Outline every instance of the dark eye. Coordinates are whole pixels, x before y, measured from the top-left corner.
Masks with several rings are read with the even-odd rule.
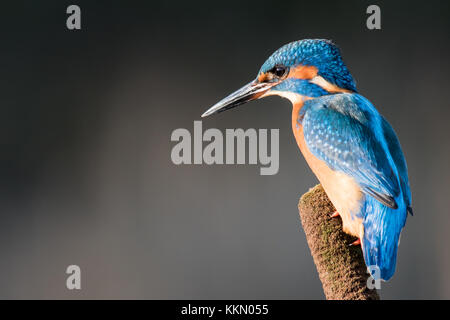
[[[276,65],[270,70],[270,74],[271,73],[276,76],[276,77],[281,78],[284,76],[285,76],[287,69],[285,66],[281,65]]]

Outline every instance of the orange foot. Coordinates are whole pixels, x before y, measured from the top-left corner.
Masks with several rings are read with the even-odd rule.
[[[331,218],[334,218],[339,216],[341,215],[337,212],[339,211],[335,211],[331,216]]]
[[[358,239],[349,245],[350,246],[354,246],[361,245],[361,242],[359,238]]]

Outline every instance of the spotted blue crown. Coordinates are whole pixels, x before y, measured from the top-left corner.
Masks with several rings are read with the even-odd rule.
[[[317,39],[308,39],[289,43],[280,48],[269,57],[262,66],[259,73],[268,71],[278,64],[288,67],[293,67],[299,65],[312,66],[318,68],[318,75],[322,77],[329,82],[341,88],[356,92],[356,84],[352,76],[343,61],[338,47],[329,40]]]

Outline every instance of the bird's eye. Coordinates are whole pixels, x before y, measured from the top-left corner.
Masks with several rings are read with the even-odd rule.
[[[281,78],[286,75],[287,69],[285,66],[281,65],[276,65],[270,70],[270,74],[271,73],[278,78]]]

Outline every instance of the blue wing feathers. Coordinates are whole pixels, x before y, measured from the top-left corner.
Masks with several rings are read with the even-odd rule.
[[[302,111],[303,115],[302,122],[305,141],[310,151],[317,157],[325,162],[331,169],[343,172],[354,178],[365,194],[362,210],[358,215],[363,217],[364,233],[362,241],[365,260],[367,265],[375,265],[379,267],[382,279],[388,280],[395,270],[398,242],[399,237],[406,220],[406,212],[410,210],[411,200],[406,163],[399,143],[394,131],[387,121],[382,117],[368,100],[357,94],[337,94],[306,101]]]
[[[302,123],[306,143],[311,152],[320,159],[324,160],[333,170],[338,170],[348,174],[354,178],[364,191],[376,197],[387,205],[396,208],[394,199],[399,193],[399,185],[391,166],[386,160],[385,151],[372,126],[376,125],[375,115],[371,114],[370,110],[366,110],[360,106],[370,102],[355,94],[340,94],[307,101],[305,105],[305,115]]]
[[[389,123],[382,117],[382,126],[385,139],[386,139],[389,150],[398,171],[400,183],[405,203],[407,206],[408,211],[412,214],[411,201],[411,195],[408,176],[407,169],[407,165],[403,155],[400,143],[395,132]]]

